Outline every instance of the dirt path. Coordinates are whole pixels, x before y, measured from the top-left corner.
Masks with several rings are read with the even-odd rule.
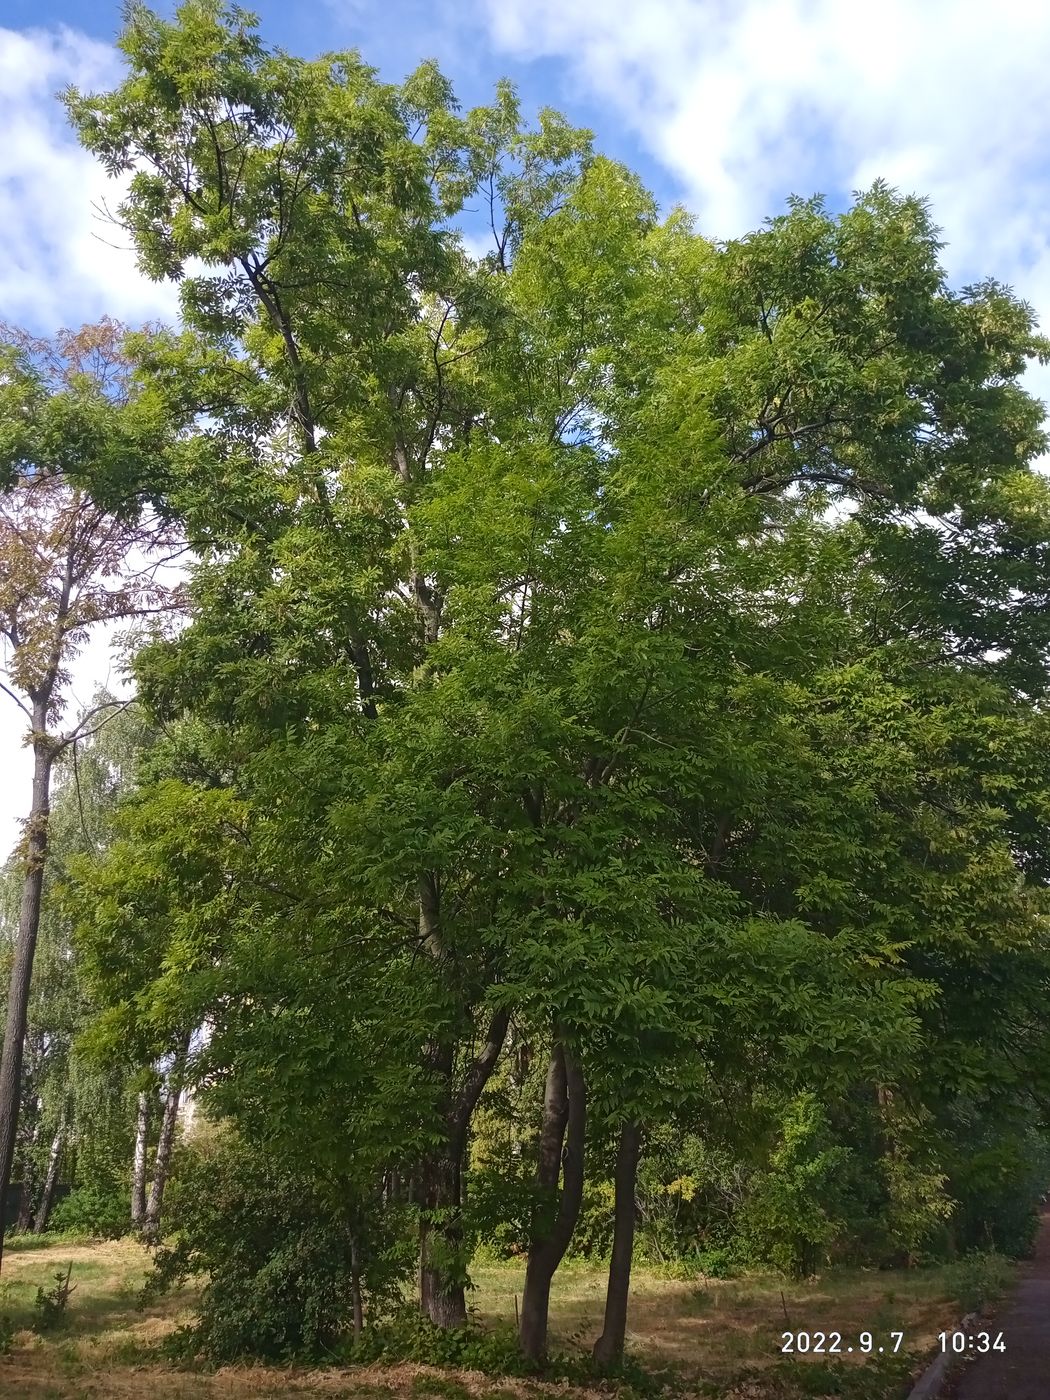
[[[1034,1258],[1025,1270],[1015,1293],[993,1320],[980,1324],[993,1334],[1002,1331],[1006,1346],[1006,1353],[990,1353],[979,1357],[965,1368],[955,1392],[956,1400],[1047,1400],[1050,1395],[1050,1215],[1050,1210],[1043,1215]]]

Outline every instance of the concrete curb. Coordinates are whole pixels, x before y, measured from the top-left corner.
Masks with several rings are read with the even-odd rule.
[[[909,1394],[906,1400],[935,1400],[941,1393],[948,1379],[959,1363],[965,1359],[965,1355],[947,1351],[938,1355],[922,1374]],[[953,1331],[967,1332],[978,1320],[979,1314],[975,1312],[966,1315]]]

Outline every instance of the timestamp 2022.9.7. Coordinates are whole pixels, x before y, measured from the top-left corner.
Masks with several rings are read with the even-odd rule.
[[[890,1331],[884,1334],[863,1330],[853,1334],[836,1331],[786,1331],[781,1334],[780,1352],[787,1354],[841,1355],[851,1353],[869,1354],[896,1353],[900,1351],[905,1341],[905,1333],[901,1331]]]

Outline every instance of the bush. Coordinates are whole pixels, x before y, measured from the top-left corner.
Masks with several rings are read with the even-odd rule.
[[[527,1252],[534,1219],[550,1206],[535,1182],[535,1164],[530,1155],[500,1162],[489,1161],[473,1166],[469,1178],[464,1225],[471,1246],[487,1248],[497,1260],[521,1257]],[[606,1258],[611,1249],[613,1229],[614,1188],[611,1180],[585,1181],[581,1208],[568,1252],[571,1258]]]
[[[727,1246],[712,1246],[697,1251],[688,1262],[693,1265],[696,1274],[708,1278],[723,1279],[732,1277],[737,1271],[739,1262],[732,1248]]]
[[[750,1193],[736,1221],[740,1256],[751,1264],[771,1264],[791,1276],[803,1276],[815,1270],[844,1227],[845,1203],[841,1200],[842,1170],[851,1153],[835,1140],[822,1107],[811,1093],[802,1093],[790,1105],[784,1118],[780,1143],[771,1156],[769,1168],[752,1178]]]
[[[354,1362],[393,1361],[410,1361],[423,1364],[478,1370],[494,1375],[524,1375],[535,1369],[522,1355],[514,1328],[504,1325],[486,1331],[474,1324],[458,1329],[437,1328],[415,1306],[404,1306],[379,1326],[372,1329],[349,1350]]]
[[[523,1356],[515,1328],[505,1323],[483,1328],[474,1321],[459,1329],[438,1329],[413,1306],[403,1306],[395,1315],[369,1333],[349,1351],[349,1359],[359,1363],[408,1361],[426,1365],[481,1372],[494,1377],[526,1377],[541,1374],[549,1381],[563,1381],[575,1386],[593,1386],[596,1376],[590,1354],[551,1353],[540,1365]],[[679,1391],[673,1374],[668,1368],[656,1369],[629,1355],[612,1373],[602,1372],[603,1388],[613,1374],[624,1383],[617,1389],[620,1396],[662,1396]],[[412,1390],[427,1395],[452,1395],[452,1388],[460,1383],[431,1377],[418,1377]]]
[[[974,1311],[999,1298],[1013,1279],[1015,1271],[1014,1265],[1008,1258],[993,1251],[979,1251],[968,1255],[949,1266],[946,1271],[949,1290],[965,1313]]]
[[[176,1348],[220,1364],[248,1357],[272,1360],[323,1359],[345,1340],[351,1328],[356,1280],[366,1314],[371,1322],[388,1315],[401,1299],[401,1284],[411,1268],[411,1251],[396,1210],[369,1210],[371,1203],[351,1182],[324,1180],[281,1161],[272,1150],[258,1151],[232,1137],[203,1152],[185,1151],[176,1161],[167,1205],[174,1236],[157,1254],[143,1294],[148,1299],[193,1275],[204,1274],[208,1280],[199,1299],[197,1322],[177,1336]]]
[[[70,1298],[76,1287],[71,1281],[72,1262],[67,1271],[55,1275],[55,1286],[48,1290],[38,1287],[34,1305],[35,1318],[34,1329],[39,1333],[45,1333],[56,1329],[64,1323]]]
[[[130,1189],[119,1193],[116,1189],[95,1183],[79,1185],[55,1206],[49,1221],[49,1232],[77,1235],[106,1239],[118,1238],[130,1231]]]

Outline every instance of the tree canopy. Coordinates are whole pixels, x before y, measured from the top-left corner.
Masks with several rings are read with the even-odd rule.
[[[170,21],[134,5],[121,37],[128,75],[111,93],[64,95],[79,137],[110,171],[131,177],[120,215],[147,273],[179,283],[183,326],[130,337],[130,409],[99,388],[78,447],[63,425],[79,386],[47,386],[26,366],[4,383],[3,459],[163,521],[191,546],[185,629],[143,641],[133,660],[142,706],[165,733],[112,820],[112,840],[72,865],[66,894],[81,968],[98,1006],[91,1052],[152,1065],[201,1028],[186,1073],[238,1142],[229,1159],[253,1201],[271,1168],[346,1235],[345,1308],[388,1305],[392,1245],[376,1222],[416,1213],[420,1303],[433,1325],[463,1327],[471,1253],[496,1216],[528,1255],[521,1346],[542,1360],[550,1279],[571,1243],[592,1174],[615,1177],[617,1236],[601,1360],[621,1356],[640,1150],[679,1174],[736,1153],[754,1184],[740,1238],[791,1268],[844,1237],[848,1212],[792,1193],[798,1153],[851,1181],[852,1233],[913,1254],[965,1211],[968,1133],[1019,1143],[1043,1131],[1050,1076],[1046,1031],[1050,486],[1035,464],[1046,446],[1042,406],[1020,382],[1027,363],[1050,354],[1029,308],[995,280],[952,289],[927,203],[877,183],[841,212],[801,198],[745,239],[716,242],[680,208],[663,214],[635,176],[550,110],[529,126],[509,85],[466,114],[432,63],[392,86],[352,52],[303,61],[266,44],[249,14],[206,0],[189,0]],[[222,1265],[184,1241],[168,1271]],[[205,1330],[219,1351],[242,1344],[212,1316]],[[26,402],[44,427],[19,436]],[[496,1170],[492,1139],[515,1148]]]

